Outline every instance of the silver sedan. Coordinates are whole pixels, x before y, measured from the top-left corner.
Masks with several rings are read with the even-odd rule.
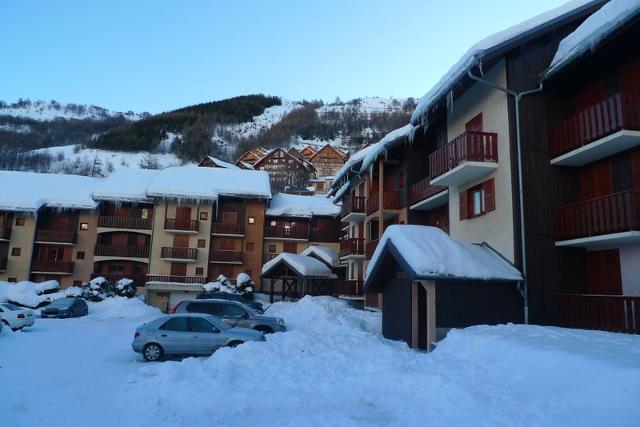
[[[197,356],[211,355],[218,348],[227,346],[234,347],[247,341],[265,341],[264,334],[251,329],[230,327],[220,320],[211,315],[192,313],[188,314],[165,315],[141,326],[136,329],[132,346],[134,351],[142,354],[146,361],[157,361],[164,355],[174,355]]]

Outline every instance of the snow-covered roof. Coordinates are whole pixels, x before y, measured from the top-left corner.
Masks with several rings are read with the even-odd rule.
[[[264,264],[262,268],[262,276],[269,275],[269,272],[281,263],[285,264],[300,276],[311,278],[335,278],[336,276],[327,265],[317,259],[312,257],[288,253],[281,253],[278,256]]]
[[[588,52],[593,51],[596,46],[603,41],[610,35],[640,14],[640,0],[611,0],[590,16],[573,32],[564,38],[561,42],[548,70],[544,74],[543,78],[547,78],[554,74]]]
[[[43,207],[66,209],[95,209],[98,205],[91,195],[98,181],[97,179],[78,175],[48,174],[31,172],[0,171],[0,211],[36,212]]]
[[[154,177],[147,189],[147,195],[152,197],[204,201],[212,201],[217,199],[219,195],[262,198],[269,198],[271,194],[268,174],[263,171],[255,171],[239,169],[211,168],[188,166],[186,167],[173,167],[162,170]]]
[[[407,138],[412,131],[413,127],[410,123],[400,128],[394,130],[385,135],[382,139],[370,147],[373,147],[365,153],[360,169],[360,173],[364,172],[393,144],[405,138]]]
[[[363,148],[355,153],[349,157],[336,174],[334,178],[333,185],[335,186],[345,176],[351,171],[357,167],[365,158],[370,151],[376,150],[376,143]],[[356,168],[359,170],[359,167]]]
[[[327,264],[331,266],[338,266],[339,258],[337,252],[332,248],[325,246],[311,245],[301,252],[300,255],[305,256],[312,256],[314,255],[322,260]]]
[[[382,261],[382,255],[388,250],[402,258],[407,267],[412,278],[492,280],[521,281],[522,277],[520,272],[512,265],[486,244],[479,244],[463,243],[455,240],[439,228],[419,225],[391,225],[384,233],[367,267],[367,282],[364,286],[369,286],[373,273]]]
[[[351,183],[350,181],[347,181],[338,189],[332,199],[334,203],[336,203],[340,201],[345,194],[349,191]],[[326,197],[330,197],[331,193],[330,193],[326,195],[328,196]]]
[[[233,164],[224,161],[219,159],[212,156],[208,156],[206,157],[219,167],[223,168],[232,169],[239,169],[239,167]]]
[[[415,126],[428,122],[428,111],[440,99],[451,92],[460,79],[467,75],[467,71],[477,65],[481,66],[484,59],[488,55],[513,43],[535,32],[550,26],[570,16],[581,12],[586,9],[603,2],[601,0],[573,0],[557,8],[551,10],[483,39],[471,47],[450,69],[420,100],[411,117],[411,122]]]
[[[147,196],[147,188],[155,177],[160,171],[149,169],[136,169],[124,168],[114,172],[108,177],[98,182],[93,193],[93,198],[97,200],[113,201],[118,202],[149,202],[153,200]]]
[[[278,193],[273,196],[266,211],[266,216],[284,216],[308,218],[315,216],[338,216],[340,213],[340,206],[335,205],[332,200],[319,196],[304,196],[282,193]]]

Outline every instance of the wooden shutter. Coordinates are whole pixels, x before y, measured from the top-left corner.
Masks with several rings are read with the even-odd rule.
[[[189,236],[187,235],[174,235],[173,238],[173,247],[189,248]]]
[[[484,183],[484,202],[485,212],[490,212],[496,209],[495,201],[495,182],[493,178]]]
[[[468,218],[468,209],[467,202],[468,204],[467,190],[466,190],[459,192],[459,208],[460,220],[464,220]]]
[[[592,294],[607,295],[621,295],[622,293],[620,264],[619,253],[618,249],[587,252],[587,291]]]
[[[297,243],[295,242],[284,242],[283,245],[283,252],[296,254],[297,252]]]
[[[474,117],[465,124],[465,130],[468,131],[473,131],[482,132],[483,128],[483,126],[482,113],[480,113]]]
[[[222,212],[222,223],[225,224],[237,224],[238,222],[238,212],[232,211],[226,211]]]
[[[186,276],[186,271],[187,267],[186,263],[176,263],[172,262],[171,265],[170,274],[173,276]]]

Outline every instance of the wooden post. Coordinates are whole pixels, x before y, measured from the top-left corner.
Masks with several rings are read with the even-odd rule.
[[[411,282],[411,348],[419,348],[419,331],[420,327],[419,322],[419,297],[418,286],[422,285],[418,282]]]
[[[431,351],[432,345],[436,340],[436,292],[435,281],[431,280],[427,280],[423,281],[420,281],[426,292],[426,320],[427,344],[427,351]]]

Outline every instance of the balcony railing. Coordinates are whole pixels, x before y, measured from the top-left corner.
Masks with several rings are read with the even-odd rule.
[[[206,283],[206,278],[199,276],[187,276],[165,275],[147,275],[147,282],[177,283],[190,284],[202,284]]]
[[[66,261],[37,261],[32,264],[31,269],[32,272],[42,272],[55,273],[72,274],[74,270],[74,262]]]
[[[359,255],[363,255],[365,247],[364,240],[363,238],[348,238],[340,242],[340,256]]]
[[[168,219],[165,219],[165,230],[197,232],[199,231],[199,221],[195,220]]]
[[[309,228],[304,226],[287,227],[275,226],[265,226],[265,237],[279,238],[300,239],[307,239],[309,235]]]
[[[379,194],[377,193],[372,193],[366,200],[366,205],[367,215],[369,215],[378,210],[379,206]]]
[[[95,255],[98,256],[129,257],[142,258],[149,258],[149,247],[141,246],[119,246],[102,244],[98,244],[95,248]]]
[[[384,209],[401,209],[402,205],[401,200],[401,196],[400,192],[396,191],[383,191],[383,205]],[[379,193],[374,193],[367,199],[366,203],[367,211],[368,216],[379,209]]]
[[[369,260],[371,259],[379,242],[379,240],[377,239],[370,242],[366,243],[366,259]]]
[[[557,240],[565,240],[635,230],[640,229],[640,191],[629,190],[576,203],[561,207],[554,211]]]
[[[62,243],[75,244],[77,241],[77,233],[73,231],[49,230],[37,230],[36,235],[36,242],[47,242]]]
[[[236,224],[216,223],[212,223],[211,232],[213,234],[231,234],[240,235],[244,234],[244,224]]]
[[[447,186],[434,185],[430,185],[430,178],[427,176],[418,181],[411,186],[409,192],[409,203],[412,205],[435,195],[447,189]]]
[[[175,247],[161,247],[161,258],[178,259],[193,260],[197,260],[197,249],[193,248]]]
[[[243,252],[239,251],[231,250],[213,250],[211,254],[211,261],[216,262],[226,262],[243,263]]]
[[[131,229],[144,229],[149,230],[152,228],[152,224],[151,219],[146,219],[135,217],[126,217],[104,216],[100,216],[98,220],[98,227],[110,228]]]
[[[623,129],[632,130],[640,130],[640,94],[632,93],[619,93],[600,102],[549,128],[549,148],[551,157],[555,157],[583,146]]]
[[[266,253],[268,254],[264,254],[264,263],[270,261],[275,258],[280,254],[276,253]]]
[[[333,294],[337,295],[341,295],[354,297],[363,295],[363,288],[364,282],[361,280],[337,280],[333,285]]]
[[[600,295],[566,294],[558,296],[558,324],[565,327],[600,330],[616,332],[635,333],[640,333],[640,297]]]
[[[491,133],[472,131],[466,131],[448,143],[437,150],[429,156],[430,172],[430,179],[440,176],[453,169],[465,162],[469,161],[478,162],[498,162],[498,156],[497,133]]]
[[[365,197],[349,197],[344,199],[341,209],[341,219],[351,213],[365,213]]]

